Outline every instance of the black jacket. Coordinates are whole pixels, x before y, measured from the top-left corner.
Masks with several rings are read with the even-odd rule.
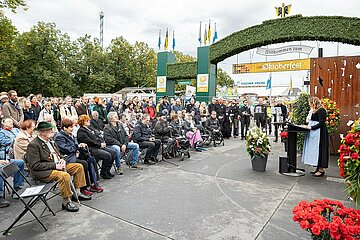
[[[104,129],[104,122],[102,120],[98,119],[99,120],[91,119],[90,121],[91,127],[100,131],[103,131]]]
[[[98,135],[97,135],[92,131],[91,130],[84,127],[80,127],[77,133],[77,139],[79,143],[86,143],[89,147],[100,148],[102,143],[104,142],[102,138]]]
[[[126,145],[127,147],[128,141],[128,136],[124,128],[121,124],[117,124],[116,126],[113,126],[109,124],[109,125],[104,128],[104,139],[107,145],[117,145],[121,147],[122,145]]]
[[[152,136],[152,131],[150,127],[142,123],[142,121],[138,121],[133,129],[133,131],[132,136],[135,142],[140,143],[140,142],[149,141],[149,140]]]
[[[209,120],[208,118],[205,124],[206,129],[213,130],[215,130],[220,129],[220,125],[218,119],[214,118],[216,119],[214,119],[210,117]]]
[[[182,126],[180,125],[179,121],[173,122],[175,121],[171,121],[170,124],[171,128],[172,126],[171,131],[171,133],[173,137],[178,137],[182,136],[182,132],[181,130]]]
[[[154,130],[155,138],[156,138],[160,139],[165,137],[166,138],[170,137],[170,129],[168,124],[166,120],[164,121],[158,120],[155,125]]]

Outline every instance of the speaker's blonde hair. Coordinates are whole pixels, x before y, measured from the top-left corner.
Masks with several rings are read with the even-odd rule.
[[[316,111],[320,108],[322,107],[321,100],[317,97],[310,97],[308,101],[310,106],[310,107]]]

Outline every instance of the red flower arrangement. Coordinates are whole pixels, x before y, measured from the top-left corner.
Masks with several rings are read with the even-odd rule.
[[[360,210],[344,207],[342,203],[338,201],[334,201],[326,199],[321,200],[315,200],[309,203],[305,201],[301,201],[297,206],[295,206],[292,212],[294,215],[293,220],[299,223],[300,227],[311,233],[312,239],[320,240],[327,239],[360,239]]]
[[[285,139],[288,138],[288,132],[286,131],[282,131],[280,134],[281,139]]]
[[[340,173],[341,177],[346,178],[347,188],[350,195],[356,202],[360,202],[360,161],[359,157],[360,151],[360,118],[353,123],[351,130],[346,134],[346,136],[341,139],[341,143],[339,150],[340,156],[338,160],[338,164],[340,169]]]
[[[336,132],[337,129],[340,124],[340,110],[337,106],[336,102],[327,98],[322,98],[321,101],[324,108],[327,112],[326,124],[328,131],[330,135]]]
[[[349,131],[345,137],[341,139],[341,143],[339,150],[340,156],[338,160],[338,164],[340,168],[340,173],[341,177],[345,178],[349,176],[353,175],[358,171],[360,170],[360,166],[359,168],[360,162],[359,158],[360,148],[360,133],[359,129],[360,123],[360,119],[359,119],[354,122],[354,123],[351,130]]]

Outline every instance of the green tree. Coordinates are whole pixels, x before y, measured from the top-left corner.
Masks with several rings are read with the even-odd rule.
[[[310,95],[306,93],[301,93],[299,97],[295,101],[293,110],[292,121],[296,124],[303,124],[306,122],[306,118],[310,110],[310,107],[308,101]],[[306,134],[302,132],[299,132],[297,136],[297,145],[300,152],[303,148],[303,146]]]
[[[196,58],[190,55],[186,55],[181,52],[177,51],[174,51],[176,60],[177,63],[186,62],[192,62],[196,61]]]
[[[135,86],[154,86],[156,77],[156,54],[154,50],[150,48],[146,43],[142,42],[136,42],[133,47],[132,72],[132,76]]]
[[[15,62],[17,69],[13,75],[12,82],[14,88],[22,95],[27,95],[31,93],[41,93],[46,96],[62,96],[74,93],[74,87],[70,76],[70,72],[65,68],[61,59],[64,59],[63,52],[59,40],[62,34],[56,27],[54,23],[46,23],[40,22],[28,32],[24,32],[15,40],[16,54]]]
[[[15,13],[17,8],[22,8],[26,10],[26,7],[25,0],[0,0],[0,9],[4,8],[8,8],[9,9],[13,12]]]
[[[110,45],[107,49],[110,67],[109,65],[109,73],[114,76],[115,83],[114,87],[115,91],[117,91],[125,87],[130,86],[134,86],[134,83],[132,81],[133,68],[132,64],[133,52],[133,48],[127,40],[122,37],[117,37],[111,41]]]
[[[16,68],[13,61],[15,57],[14,39],[16,38],[17,34],[17,30],[12,24],[10,20],[4,16],[0,16],[0,82],[2,86],[3,90],[9,90],[11,86],[11,77]]]
[[[71,73],[72,78],[75,86],[79,89],[76,95],[81,95],[86,92],[107,92],[113,89],[108,86],[114,86],[114,77],[106,77],[112,74],[108,75],[110,62],[107,53],[103,51],[98,40],[96,39],[91,39],[91,35],[86,35],[83,37],[78,38],[73,49],[69,49],[69,58],[67,61],[67,67]],[[101,83],[97,83],[95,82],[98,77],[100,79],[97,81],[104,81]]]
[[[221,86],[222,87],[224,86],[229,87],[233,87],[234,85],[234,81],[223,69],[219,68],[217,70],[217,85]]]

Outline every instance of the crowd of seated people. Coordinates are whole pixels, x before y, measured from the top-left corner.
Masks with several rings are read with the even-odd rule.
[[[91,98],[83,97],[74,103],[72,97],[67,97],[63,100],[59,98],[44,99],[41,95],[34,95],[18,100],[16,91],[11,90],[7,95],[7,99],[0,104],[0,118],[2,118],[2,127],[0,131],[0,166],[14,161],[19,166],[21,173],[27,167],[31,177],[38,181],[57,181],[63,199],[62,208],[74,213],[80,209],[74,198],[83,201],[92,199],[93,192],[100,193],[104,190],[99,184],[101,179],[113,179],[115,174],[124,175],[123,158],[129,156],[129,165],[131,169],[143,169],[142,162],[149,165],[153,165],[161,161],[162,157],[169,158],[176,157],[173,150],[181,137],[186,140],[194,150],[199,150],[203,143],[202,132],[205,128],[214,131],[213,126],[221,127],[216,115],[212,113],[207,119],[209,111],[204,104],[191,100],[188,105],[182,106],[181,101],[165,98],[156,105],[152,98],[142,101],[135,97],[129,100],[123,101],[113,97],[107,104],[100,98]],[[14,189],[20,189],[25,181],[17,174],[14,178]],[[2,198],[3,186],[0,178],[0,207],[9,206],[9,202]],[[140,162],[140,152],[145,154]],[[115,171],[111,172],[114,165]]]

